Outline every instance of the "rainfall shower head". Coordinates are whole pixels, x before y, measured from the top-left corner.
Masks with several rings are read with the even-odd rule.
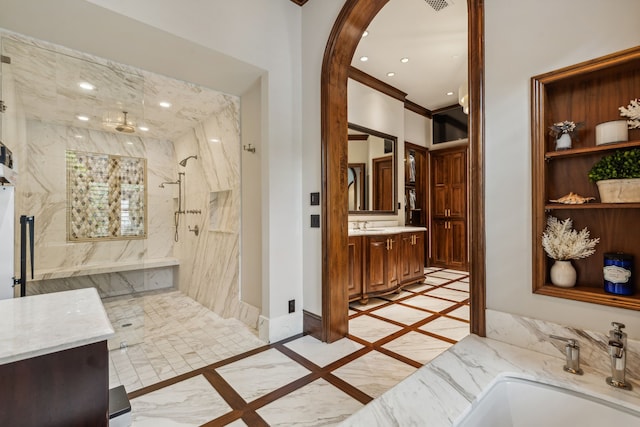
[[[192,158],[196,159],[198,158],[197,155],[191,155],[184,159],[179,162],[179,165],[183,167],[185,167],[187,163],[188,160]]]

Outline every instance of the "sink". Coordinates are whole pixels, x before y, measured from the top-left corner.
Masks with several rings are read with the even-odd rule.
[[[504,377],[495,382],[472,403],[472,408],[453,425],[457,427],[558,427],[562,426],[599,427],[610,425],[618,425],[623,426],[640,425],[640,413],[624,407],[587,394],[546,384],[513,377]]]

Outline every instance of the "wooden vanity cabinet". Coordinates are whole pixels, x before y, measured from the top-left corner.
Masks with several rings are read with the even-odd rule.
[[[367,295],[390,292],[396,289],[400,283],[398,271],[398,266],[400,242],[398,233],[390,235],[381,235],[367,236],[367,245],[365,263],[366,279],[363,293]]]
[[[361,298],[363,289],[363,278],[362,274],[363,270],[363,263],[362,244],[363,236],[349,236],[348,243],[348,286],[347,290],[349,301]]]
[[[401,246],[399,266],[400,274],[400,280],[402,285],[423,281],[425,279],[424,270],[424,232],[417,232],[413,233],[403,233],[401,236]]]
[[[387,294],[399,290],[402,286],[423,281],[424,277],[424,249],[425,231],[379,235],[349,236],[348,251],[348,291],[349,301],[359,300],[365,304],[369,297]]]

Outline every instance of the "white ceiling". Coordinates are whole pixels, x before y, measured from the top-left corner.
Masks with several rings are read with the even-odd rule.
[[[432,110],[458,103],[458,87],[467,82],[467,0],[444,0],[449,5],[437,12],[424,0],[390,0],[377,15],[368,27],[369,35],[361,39],[353,58],[352,65],[370,75],[406,93],[408,99],[430,110]],[[370,59],[365,62],[359,61],[361,56],[366,56]],[[402,57],[410,58],[407,63],[400,63]],[[395,72],[395,76],[388,77],[387,72]],[[455,95],[446,95],[452,91]]]

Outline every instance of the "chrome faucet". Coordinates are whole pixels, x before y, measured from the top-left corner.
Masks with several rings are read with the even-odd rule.
[[[627,390],[631,390],[632,388],[631,384],[625,381],[626,366],[627,334],[621,331],[625,326],[624,324],[616,322],[612,322],[613,329],[609,331],[608,351],[611,359],[611,368],[612,376],[606,378],[606,382],[611,386]]]
[[[560,340],[566,342],[565,349],[566,363],[563,369],[567,372],[578,375],[583,375],[583,371],[580,367],[580,348],[575,339],[568,338],[562,337],[555,335],[550,335],[550,338]]]

